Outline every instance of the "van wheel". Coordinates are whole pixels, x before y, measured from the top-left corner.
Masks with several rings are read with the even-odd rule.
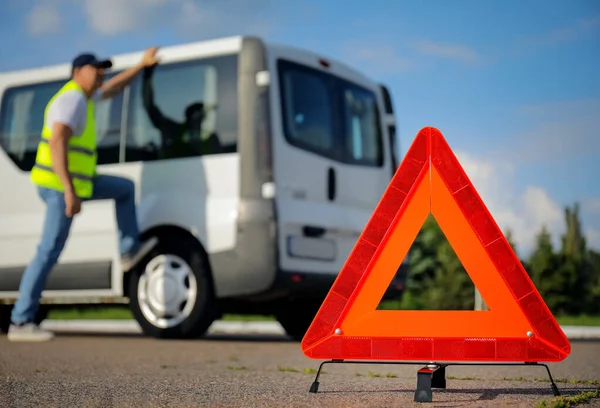
[[[216,305],[209,267],[205,255],[198,251],[193,244],[186,240],[169,236],[160,241],[153,252],[134,271],[130,271],[129,291],[130,307],[135,318],[146,335],[158,338],[195,338],[203,335],[216,318]]]
[[[286,302],[277,309],[279,309],[275,314],[277,320],[289,336],[296,341],[301,341],[313,320],[321,304],[317,301],[310,299],[305,300],[297,299],[297,300]]]

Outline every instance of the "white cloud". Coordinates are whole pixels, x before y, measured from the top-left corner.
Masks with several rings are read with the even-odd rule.
[[[595,248],[596,250],[600,248],[600,230],[595,228],[586,228],[584,233],[585,235],[586,240],[586,244],[588,248]]]
[[[580,38],[593,32],[596,28],[600,27],[600,16],[595,16],[581,19],[569,25],[554,29],[544,34],[521,39],[522,44],[541,45],[557,45],[572,42]]]
[[[249,32],[260,35],[266,32],[269,11],[264,9],[270,0],[223,0],[218,2],[185,0],[84,0],[84,10],[90,26],[95,33],[105,36],[150,30],[167,27],[185,35],[212,37],[238,34]]]
[[[515,120],[525,120],[518,126],[525,130],[516,132],[501,140],[501,145],[491,151],[487,162],[490,169],[473,182],[482,184],[482,195],[491,208],[492,213],[503,229],[510,227],[517,237],[521,247],[531,249],[535,242],[535,237],[544,223],[553,235],[553,242],[557,248],[560,244],[560,236],[565,230],[564,208],[552,200],[546,190],[541,186],[530,185],[521,191],[516,191],[515,174],[498,167],[499,163],[510,162],[516,169],[520,166],[533,166],[537,164],[558,164],[571,163],[569,167],[578,172],[590,172],[583,163],[588,163],[589,159],[600,157],[600,116],[600,100],[596,99],[560,101],[521,107]],[[600,248],[600,196],[581,200],[581,220],[590,248]],[[477,163],[481,160],[467,156],[467,165],[473,161]],[[476,168],[472,173],[481,173]]]
[[[583,200],[582,205],[582,212],[593,214],[600,214],[600,197],[592,197],[594,198],[590,198]]]
[[[355,40],[346,42],[341,49],[341,57],[350,64],[374,76],[395,75],[414,70],[425,65],[424,55],[454,60],[470,64],[477,64],[482,62],[482,57],[466,45],[456,44],[444,44],[426,40],[420,40],[412,42],[412,48],[405,45],[401,46],[383,43],[377,41]],[[352,22],[356,27],[367,24],[366,20],[359,19]]]
[[[83,6],[86,17],[91,28],[97,33],[103,35],[114,35],[137,30],[158,23],[162,11],[164,6],[173,6],[179,1],[175,0],[84,0]]]
[[[580,26],[582,30],[591,30],[600,27],[600,15],[597,15],[597,16],[585,18],[579,21],[579,26]]]
[[[545,224],[553,237],[554,244],[559,246],[560,236],[564,231],[563,209],[549,196],[547,191],[539,186],[529,186],[523,191],[517,191],[515,187],[516,167],[508,162],[500,162],[486,161],[476,158],[465,152],[456,152],[457,157],[482,198],[488,209],[503,232],[510,228],[513,234],[513,238],[517,245],[517,249],[521,257],[527,257],[535,247],[536,236]]]
[[[472,64],[481,62],[481,58],[477,52],[471,48],[463,44],[441,43],[428,40],[420,40],[415,43],[415,46],[418,52],[422,54],[443,58],[456,60],[462,62]]]
[[[501,53],[505,57],[512,58],[516,57],[523,58],[531,58],[545,49],[559,46],[575,42],[596,35],[597,37],[597,31],[600,26],[600,15],[595,15],[574,21],[561,27],[557,27],[545,32],[538,33],[533,35],[521,35],[517,37],[509,43],[508,48]]]
[[[416,67],[415,61],[400,54],[397,48],[389,44],[375,43],[364,41],[351,41],[342,46],[341,51],[343,59],[356,68],[364,71],[371,75],[380,76],[390,74],[396,74],[412,70]]]
[[[25,20],[27,32],[31,35],[35,36],[59,33],[62,26],[63,20],[58,7],[58,3],[54,1],[48,0],[43,2],[39,2],[35,4],[26,16]]]
[[[563,161],[567,159],[587,157],[600,155],[600,115],[600,99],[580,100],[562,101],[521,107],[518,112],[521,118],[526,119],[529,123],[528,128],[511,136],[510,143],[504,143],[505,147],[499,148],[499,154],[507,156],[520,163],[545,162]]]
[[[237,0],[221,1],[218,7],[208,7],[206,3],[200,4],[192,0],[184,0],[181,5],[179,19],[180,29],[185,35],[206,34],[213,36],[224,36],[234,34],[240,34],[267,35],[272,24],[269,14],[266,11],[262,16],[258,9],[253,9],[255,4],[259,9],[267,3],[261,1],[252,3],[247,0]]]

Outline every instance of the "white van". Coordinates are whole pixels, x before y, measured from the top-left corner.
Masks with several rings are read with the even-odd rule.
[[[185,338],[201,336],[223,313],[274,314],[292,338],[301,339],[398,165],[395,121],[388,89],[346,65],[305,50],[270,44],[257,37],[241,36],[160,48],[161,63],[138,77],[120,96],[97,105],[99,172],[128,176],[136,183],[139,222],[145,236],[156,235],[161,243],[136,271],[122,274],[117,249],[117,233],[113,201],[86,203],[74,222],[67,245],[47,282],[42,305],[128,304],[147,336]],[[41,233],[45,208],[29,178],[41,132],[44,108],[52,95],[69,79],[70,63],[0,74],[0,325],[6,327],[24,269],[34,255]],[[195,138],[173,133],[185,126],[186,114],[202,103],[206,114],[201,135]],[[112,74],[138,63],[143,51],[113,56]],[[164,141],[176,139],[177,149]]]

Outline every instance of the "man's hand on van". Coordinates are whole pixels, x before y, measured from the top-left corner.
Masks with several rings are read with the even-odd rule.
[[[70,218],[74,216],[80,212],[82,203],[80,198],[72,191],[66,191],[64,197],[66,206],[65,211],[65,215]]]
[[[121,72],[105,82],[100,88],[101,96],[102,99],[108,99],[113,97],[119,93],[142,71],[146,68],[156,65],[160,59],[155,55],[160,47],[149,47],[144,53],[139,63],[135,66]]]
[[[147,49],[146,49],[141,61],[140,64],[143,68],[146,68],[151,67],[155,65],[159,62],[160,58],[156,56],[157,50],[158,52],[159,47],[151,47]]]

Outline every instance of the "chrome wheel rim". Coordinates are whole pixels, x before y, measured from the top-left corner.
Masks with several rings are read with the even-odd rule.
[[[172,254],[163,254],[152,259],[146,266],[144,271],[139,280],[137,292],[140,309],[146,320],[156,327],[166,329],[178,325],[190,315],[194,307],[197,296],[197,281],[190,266],[181,258]]]

